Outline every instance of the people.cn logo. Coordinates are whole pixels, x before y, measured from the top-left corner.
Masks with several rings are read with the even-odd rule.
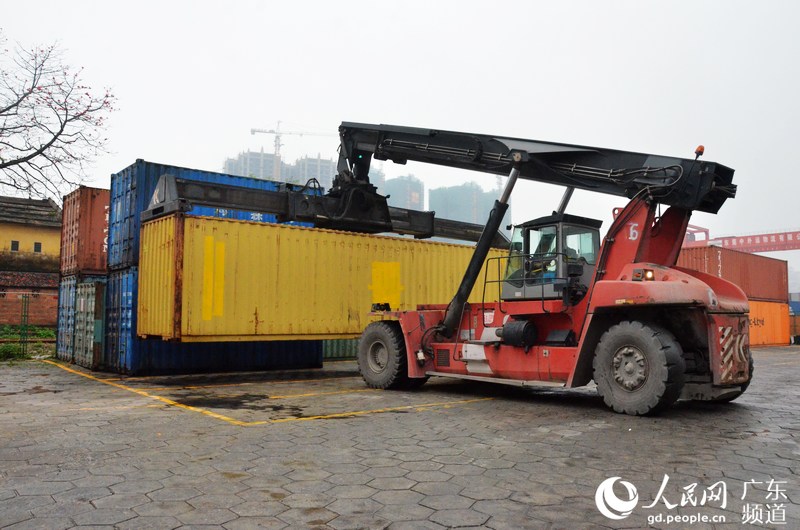
[[[621,480],[620,477],[612,477],[605,480],[598,486],[595,497],[596,506],[601,513],[606,517],[613,520],[622,520],[629,516],[638,503],[638,493],[636,488],[633,484]],[[618,481],[626,489],[629,498],[626,500],[621,499],[614,493],[613,486]]]

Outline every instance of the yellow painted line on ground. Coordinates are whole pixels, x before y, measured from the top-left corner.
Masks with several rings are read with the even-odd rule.
[[[135,393],[142,396],[159,401],[168,405],[195,412],[236,425],[243,426],[247,425],[247,422],[242,422],[238,420],[200,408],[182,404],[170,399],[152,394],[114,382],[108,381],[67,367],[55,362],[47,360],[41,360],[41,362],[51,364],[65,371],[117,388]]]
[[[182,404],[168,398],[148,393],[143,390],[130,387],[121,384],[96,377],[65,366],[59,363],[47,360],[40,360],[40,362],[50,364],[68,372],[120,389],[134,393],[141,396],[159,401],[167,405],[177,407],[181,409],[199,413],[238,426],[252,426],[303,421],[307,421],[342,418],[407,410],[423,411],[434,408],[450,408],[454,406],[492,400],[492,397],[410,405],[367,410],[353,411],[304,417],[288,418],[247,422],[239,420],[201,408]]]
[[[453,401],[411,405],[368,410],[356,411],[304,417],[279,419],[260,422],[251,422],[252,425],[270,423],[282,423],[300,421],[307,421],[329,419],[344,418],[363,415],[374,414],[413,409],[419,411],[423,411],[434,408],[450,408],[456,405],[461,405],[492,400],[496,398],[481,398]]]

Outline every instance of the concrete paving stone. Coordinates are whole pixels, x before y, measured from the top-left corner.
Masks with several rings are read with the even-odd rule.
[[[405,475],[406,478],[417,482],[440,482],[447,481],[453,478],[451,474],[438,471],[413,471]]]
[[[389,466],[373,467],[367,470],[364,474],[372,478],[388,478],[401,477],[407,474],[409,471],[399,465]]]
[[[229,508],[238,504],[240,504],[246,500],[235,494],[202,494],[187,500],[186,502],[193,507],[198,509],[207,508]],[[258,499],[264,501],[269,500],[267,497],[262,497]]]
[[[411,488],[416,485],[416,482],[402,477],[391,477],[389,478],[378,478],[374,479],[367,484],[370,486],[380,490],[406,490]]]
[[[55,504],[55,502],[51,496],[47,495],[37,495],[35,496],[19,496],[4,501],[0,501],[0,514],[9,511],[19,511],[30,510],[41,507]]]
[[[237,493],[235,496],[244,501],[266,502],[273,501],[280,501],[288,496],[292,494],[292,493],[281,488],[274,487],[272,488],[266,488],[262,489],[258,488],[252,488]],[[190,502],[194,503],[197,499],[201,499],[205,497],[213,498],[222,497],[217,495],[209,496],[203,496],[193,499]]]
[[[334,476],[337,474],[351,474],[362,473],[368,469],[367,466],[357,463],[338,463],[330,465],[324,465],[323,468]]]
[[[132,480],[130,481],[122,479],[124,480],[111,485],[110,488],[115,494],[131,494],[136,493],[147,494],[161,489],[165,486],[161,482],[152,480]]]
[[[336,498],[327,494],[307,493],[301,493],[297,494],[292,494],[282,499],[280,502],[289,508],[322,508],[333,502]]]
[[[460,509],[466,509],[471,507],[475,501],[469,498],[456,495],[428,495],[418,503],[424,506],[437,510]]]
[[[448,527],[437,524],[428,520],[411,520],[409,521],[400,521],[391,523],[388,528],[390,530],[443,530]]]
[[[371,474],[358,472],[354,473],[333,474],[325,479],[326,481],[336,485],[363,485],[369,482],[375,478],[375,476]],[[376,468],[379,469],[391,469],[389,468]],[[391,476],[397,476],[396,474]]]
[[[143,516],[120,523],[115,527],[121,530],[140,530],[149,530],[174,529],[181,526],[181,522],[173,517],[163,516]]]
[[[374,488],[364,485],[341,485],[333,488],[326,493],[335,499],[362,498],[369,498],[376,494],[379,491]]]
[[[91,511],[83,512],[72,517],[72,520],[79,525],[115,525],[138,516],[135,511],[126,509],[102,508]]]
[[[326,523],[330,527],[339,530],[382,530],[388,527],[389,521],[379,518],[374,515],[342,515]]]
[[[301,481],[289,483],[284,486],[285,489],[293,493],[323,493],[333,488],[334,484],[326,481],[317,480],[313,481]]]
[[[193,506],[184,501],[154,501],[134,507],[133,510],[142,516],[160,517],[169,516],[176,516],[194,509]]]
[[[404,462],[399,466],[409,471],[435,471],[440,470],[443,466],[443,464],[430,460],[423,460],[419,461],[414,461]]]
[[[253,502],[251,501],[237,504],[229,509],[241,517],[268,517],[275,516],[289,509],[288,506],[280,502],[275,501],[269,502]],[[331,498],[328,502],[332,502]]]
[[[155,501],[175,501],[188,500],[201,495],[201,492],[194,488],[188,487],[180,488],[182,487],[174,487],[170,488],[164,488],[152,492],[148,494],[149,498]]]
[[[16,496],[16,492],[12,490],[0,490],[0,501],[4,501],[5,500],[10,499]]]
[[[84,478],[75,480],[72,482],[78,487],[109,487],[119,483],[125,480],[124,476],[110,475],[90,475]]]
[[[429,519],[434,522],[438,523],[451,528],[458,527],[483,525],[489,518],[489,516],[475,511],[464,509],[446,509],[444,510],[439,510],[432,514]]]
[[[0,528],[4,528],[13,524],[30,519],[34,517],[30,510],[18,509],[10,508],[12,509],[6,509],[0,510]]]
[[[143,494],[112,494],[114,495],[105,496],[92,501],[92,504],[97,508],[107,508],[130,509],[143,504],[150,503],[152,500]]]
[[[507,498],[511,495],[511,491],[505,489],[492,486],[481,486],[469,487],[469,486],[460,492],[460,495],[466,497],[476,500],[498,500]]]
[[[32,483],[26,484],[15,487],[16,492],[21,496],[52,495],[70,490],[76,487],[70,482],[51,482],[39,481]]]
[[[306,470],[296,470],[286,475],[286,477],[294,481],[300,481],[323,480],[331,476],[332,474],[322,469],[308,469]]]
[[[277,517],[290,525],[306,526],[304,527],[324,525],[339,515],[324,508],[294,508],[281,513]]]
[[[425,497],[423,494],[410,490],[393,490],[389,491],[382,491],[372,496],[372,499],[384,505],[388,505],[401,504],[406,505],[417,504]]]
[[[18,530],[58,530],[71,528],[74,525],[71,519],[67,517],[38,517],[18,522],[5,527],[5,529]]]
[[[380,510],[383,506],[382,504],[372,499],[339,499],[327,505],[326,508],[332,512],[342,515],[353,515],[372,514]]]
[[[253,529],[280,530],[290,526],[285,522],[274,517],[239,517],[237,519],[224,524],[223,527],[229,530],[249,530]]]
[[[389,521],[401,521],[424,520],[428,518],[435,510],[418,504],[392,504],[385,506],[376,512],[376,516]]]
[[[425,495],[456,495],[462,491],[465,487],[455,483],[439,481],[432,482],[421,482],[415,485],[412,489]]]
[[[67,491],[53,495],[53,499],[58,503],[75,502],[87,502],[92,501],[111,495],[112,493],[110,489],[106,487],[76,487]]]
[[[94,510],[95,508],[89,501],[66,501],[33,509],[31,512],[36,518],[59,517],[70,517],[85,512]]]
[[[220,508],[214,509],[196,509],[174,516],[185,525],[222,525],[237,518],[236,514],[229,510]]]

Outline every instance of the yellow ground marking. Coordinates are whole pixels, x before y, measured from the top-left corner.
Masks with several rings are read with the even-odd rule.
[[[354,411],[304,417],[286,418],[271,420],[254,421],[248,422],[239,420],[201,408],[182,404],[170,399],[124,385],[75,370],[53,361],[45,360],[39,362],[50,364],[68,372],[120,389],[128,391],[181,409],[199,413],[238,426],[251,426],[300,421],[306,421],[343,418],[405,410],[423,411],[434,408],[450,408],[456,405],[461,405],[484,401],[494,400],[495,398],[481,398],[410,405],[377,409]]]
[[[266,383],[273,384],[301,383],[308,382],[318,382],[343,379],[355,378],[360,376],[345,376],[343,377],[334,377],[310,379],[282,380],[268,380],[253,382],[227,383],[204,385],[190,385],[182,386],[160,387],[142,387],[141,390],[150,391],[181,390],[196,389],[213,388],[243,386],[247,386]],[[111,381],[111,379],[102,379],[102,381]]]

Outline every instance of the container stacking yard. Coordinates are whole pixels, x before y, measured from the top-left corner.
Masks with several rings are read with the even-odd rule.
[[[404,311],[425,303],[447,303],[454,292],[473,250],[468,246],[321,229],[298,223],[278,224],[273,214],[194,205],[189,211],[142,222],[141,213],[146,210],[161,175],[173,175],[181,179],[272,191],[279,189],[280,183],[139,161],[112,176],[111,191],[82,187],[64,198],[62,239],[61,280],[59,284],[57,358],[89,368],[128,374],[181,373],[320,367],[324,358],[353,357],[356,338],[368,323],[373,303]],[[726,278],[743,287],[750,300],[751,344],[789,344],[787,262],[711,247],[683,250],[677,265]],[[497,293],[483,292],[483,278],[495,283],[502,272],[485,264],[470,302],[495,301]],[[507,251],[492,250],[489,258],[504,257]]]

